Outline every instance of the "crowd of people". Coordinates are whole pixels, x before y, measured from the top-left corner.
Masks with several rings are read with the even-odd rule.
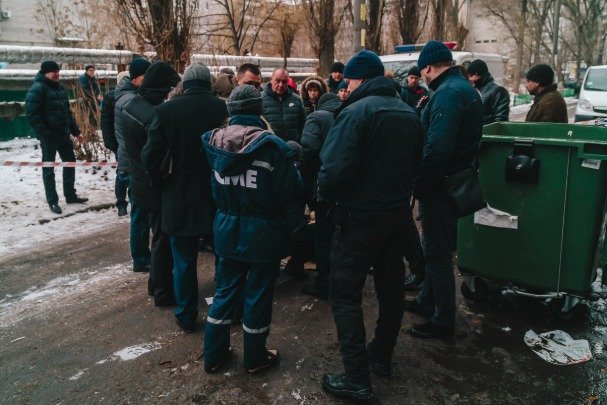
[[[186,332],[196,331],[198,314],[197,259],[200,245],[211,245],[215,256],[216,291],[206,317],[204,340],[204,370],[209,373],[219,372],[234,355],[230,342],[230,326],[241,323],[244,337],[243,365],[252,374],[277,364],[281,355],[266,345],[271,323],[274,284],[284,258],[291,257],[284,270],[290,277],[305,278],[304,263],[312,260],[317,265],[313,282],[302,287],[302,292],[331,302],[345,372],[324,374],[321,384],[330,394],[362,400],[373,398],[369,372],[382,376],[392,375],[392,356],[405,310],[427,319],[409,329],[411,336],[422,338],[453,337],[455,325],[455,285],[453,261],[458,216],[444,182],[465,170],[477,169],[476,155],[484,124],[509,120],[509,92],[495,83],[483,60],[475,60],[466,68],[454,66],[451,52],[442,42],[430,41],[421,51],[417,64],[408,70],[405,83],[397,83],[376,54],[363,49],[346,63],[335,62],[327,79],[310,75],[298,87],[285,68],[276,69],[264,85],[260,67],[246,62],[235,71],[224,69],[215,79],[207,66],[198,62],[190,64],[180,76],[167,62],[133,59],[128,70],[119,74],[116,89],[103,96],[94,82],[94,66],[88,66],[80,84],[90,103],[102,102],[101,127],[105,144],[117,157],[115,192],[118,216],[127,215],[130,203],[130,248],[134,272],[149,272],[147,291],[157,307],[173,307],[177,325]],[[41,142],[44,161],[54,161],[57,151],[63,161],[75,161],[70,137],[81,135],[72,115],[56,62],[45,61],[27,96],[27,116]],[[566,123],[567,113],[553,83],[555,74],[548,65],[536,65],[527,74],[527,89],[537,98],[528,115],[528,121],[549,120]],[[378,317],[374,335],[367,345],[361,304],[363,287],[368,274],[373,274],[378,303]],[[52,167],[42,169],[47,201],[52,212],[60,213]],[[74,190],[74,168],[63,168],[64,191],[67,203],[86,203]],[[412,212],[417,200],[422,232],[421,240]],[[406,291],[420,291],[414,300],[405,300]],[[406,277],[405,261],[411,271]]]

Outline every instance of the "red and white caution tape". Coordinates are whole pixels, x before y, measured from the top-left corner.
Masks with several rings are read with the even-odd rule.
[[[25,167],[78,167],[76,166],[91,167],[107,166],[116,167],[118,162],[29,162],[7,161],[0,161],[0,166]]]

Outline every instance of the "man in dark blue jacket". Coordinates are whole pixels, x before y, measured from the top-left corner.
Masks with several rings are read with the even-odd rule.
[[[266,340],[270,329],[274,283],[280,267],[280,261],[288,252],[290,231],[285,208],[301,195],[301,181],[293,160],[295,152],[283,141],[268,130],[265,121],[260,117],[262,112],[262,100],[260,92],[251,85],[241,85],[233,90],[226,104],[230,118],[228,125],[203,135],[203,143],[212,171],[212,193],[217,209],[213,227],[215,238],[215,250],[218,260],[216,273],[217,283],[215,295],[207,316],[205,332],[204,353],[205,370],[210,373],[218,371],[232,356],[230,345],[230,328],[237,306],[241,305],[244,291],[244,315],[242,321],[244,333],[244,368],[252,373],[277,364],[278,351],[266,349]]]
[[[457,218],[444,186],[445,178],[475,165],[478,146],[482,133],[482,102],[479,94],[462,74],[459,66],[453,66],[451,51],[442,42],[430,41],[421,51],[418,64],[425,81],[434,92],[422,113],[422,121],[426,134],[420,173],[414,187],[414,195],[419,201],[419,211],[422,224],[423,246],[426,263],[426,275],[422,289],[416,300],[405,302],[406,309],[430,319],[425,323],[413,326],[409,331],[413,336],[425,338],[449,337],[453,335],[455,320],[455,284],[452,255],[455,248]]]
[[[26,96],[26,116],[41,144],[42,162],[54,162],[57,152],[63,162],[72,162],[76,160],[70,135],[81,141],[82,137],[70,109],[70,104],[65,89],[59,81],[59,65],[54,61],[46,61],[41,64],[40,70]],[[46,197],[51,211],[56,214],[61,214],[62,210],[58,204],[58,197],[55,182],[54,167],[44,167],[42,173]],[[75,167],[63,167],[63,185],[64,195],[68,204],[88,202],[88,199],[76,195],[75,185]]]
[[[320,97],[317,110],[307,117],[302,137],[302,144],[301,169],[305,199],[310,209],[315,212],[314,242],[314,260],[316,264],[315,278],[313,283],[302,288],[302,292],[326,300],[329,292],[330,256],[331,239],[334,229],[327,215],[329,204],[325,201],[317,202],[317,179],[321,164],[320,157],[320,152],[334,121],[335,112],[341,107],[342,102],[336,94],[326,93]]]
[[[200,145],[200,134],[223,125],[227,115],[225,103],[211,93],[211,75],[209,70],[203,63],[192,63],[185,71],[183,78],[183,95],[172,99],[156,107],[156,114],[147,130],[148,138],[141,154],[142,162],[153,183],[161,189],[162,207],[161,229],[169,235],[173,261],[173,283],[177,307],[175,313],[177,323],[186,331],[194,331],[198,312],[198,293],[197,270],[198,242],[201,236],[211,235],[211,225],[215,210],[211,195],[210,180],[210,167]]]
[[[325,374],[322,383],[324,389],[335,395],[366,401],[374,396],[370,382],[369,366],[376,375],[391,376],[391,359],[404,312],[404,287],[405,277],[403,256],[417,236],[411,233],[413,219],[410,204],[412,185],[420,163],[423,133],[418,115],[396,95],[392,79],[384,77],[384,67],[378,56],[372,52],[364,50],[353,56],[345,67],[344,74],[350,94],[331,129],[320,154],[322,164],[318,181],[318,198],[335,202],[333,218],[336,224],[331,251],[331,267],[329,296],[336,324],[345,374]],[[374,281],[379,307],[374,339],[365,347],[365,331],[361,301],[367,273],[374,267]]]

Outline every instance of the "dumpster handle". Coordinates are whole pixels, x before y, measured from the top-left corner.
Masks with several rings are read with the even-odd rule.
[[[535,294],[526,292],[521,290],[514,286],[509,290],[516,295],[528,297],[533,298],[559,298],[565,295],[564,293],[558,292],[542,294]]]
[[[600,148],[605,149],[605,145],[601,144],[591,143],[585,143],[578,146],[577,157],[581,159],[607,160],[607,153],[591,153],[585,152],[585,148],[589,146],[595,146],[595,148]]]

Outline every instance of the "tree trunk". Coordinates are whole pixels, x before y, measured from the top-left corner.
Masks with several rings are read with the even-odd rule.
[[[525,28],[526,24],[527,4],[527,0],[521,0],[521,14],[519,17],[518,28],[517,49],[515,70],[514,74],[513,83],[513,90],[517,95],[520,91],[520,85],[522,74],[522,63],[524,48]]]
[[[382,24],[385,8],[385,0],[368,0],[368,20],[366,42],[366,48],[378,54],[381,54],[381,44]]]

